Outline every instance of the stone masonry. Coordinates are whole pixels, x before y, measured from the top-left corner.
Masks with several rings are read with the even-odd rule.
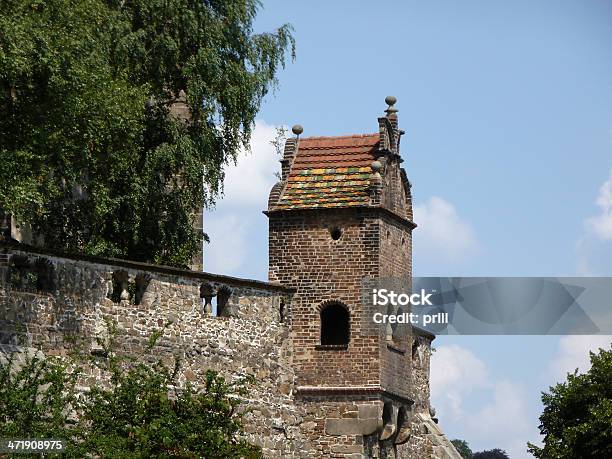
[[[27,347],[39,347],[48,355],[65,355],[71,337],[78,336],[94,356],[100,353],[95,337],[104,335],[107,318],[118,324],[119,349],[128,354],[147,358],[147,338],[155,331],[164,330],[155,354],[170,362],[178,353],[183,359],[182,381],[202,382],[206,369],[215,369],[230,379],[252,373],[258,381],[249,396],[250,413],[245,417],[248,440],[261,446],[266,458],[461,458],[437,426],[429,405],[429,362],[433,335],[415,328],[400,334],[382,329],[374,333],[364,328],[363,279],[394,278],[410,283],[412,272],[412,190],[399,155],[400,135],[394,98],[388,98],[386,115],[378,119],[378,133],[368,135],[300,138],[301,126],[293,127],[297,137],[287,140],[280,181],[272,189],[266,214],[269,218],[269,283],[114,259],[67,255],[14,242],[0,242],[0,353],[17,352],[16,330],[25,325]],[[91,374],[81,382],[83,386],[99,383],[99,375]]]

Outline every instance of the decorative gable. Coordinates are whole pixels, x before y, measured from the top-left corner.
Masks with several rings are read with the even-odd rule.
[[[298,124],[293,130],[296,137],[287,140],[282,161],[282,180],[274,186],[270,194],[268,211],[363,207],[382,207],[407,220],[412,220],[410,185],[401,164],[402,160],[399,154],[399,143],[403,131],[399,130],[394,97],[387,97],[386,101],[389,106],[384,117],[378,118],[378,132],[371,134],[299,138],[303,130]]]

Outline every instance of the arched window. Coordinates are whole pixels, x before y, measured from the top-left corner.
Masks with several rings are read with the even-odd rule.
[[[321,345],[347,345],[349,341],[349,333],[350,329],[349,324],[349,313],[347,308],[343,305],[339,303],[331,303],[326,305],[322,308],[320,313],[321,325]]]

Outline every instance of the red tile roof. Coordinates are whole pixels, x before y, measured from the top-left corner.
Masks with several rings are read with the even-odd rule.
[[[367,204],[369,199],[368,189],[370,184],[371,164],[376,158],[375,153],[378,148],[379,134],[342,136],[338,137],[312,137],[300,139],[286,185],[276,207],[282,209],[356,206]]]

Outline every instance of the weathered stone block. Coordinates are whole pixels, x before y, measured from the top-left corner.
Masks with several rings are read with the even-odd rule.
[[[378,418],[380,415],[380,410],[378,406],[376,405],[359,405],[358,410],[360,419],[365,419]]]
[[[195,381],[197,379],[197,375],[192,370],[188,370],[184,373],[185,379],[192,382]]]
[[[369,435],[375,432],[378,428],[379,424],[377,419],[361,419],[353,418],[351,419],[326,419],[325,424],[325,432],[329,435]]]
[[[304,422],[301,424],[301,428],[306,431],[311,431],[315,429],[317,425],[317,423],[312,421],[307,421],[309,422]]]
[[[363,446],[361,445],[332,445],[331,450],[335,453],[363,453]]]

